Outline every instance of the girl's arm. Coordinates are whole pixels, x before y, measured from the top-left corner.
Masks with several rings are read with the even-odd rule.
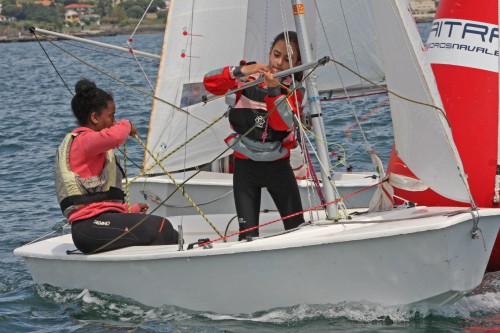
[[[205,75],[203,83],[207,91],[215,95],[223,95],[229,90],[237,88],[241,82],[237,79],[239,78],[256,74],[265,73],[269,71],[269,67],[266,65],[253,63],[253,64],[238,66],[229,66],[211,71]]]
[[[80,146],[85,153],[95,155],[106,152],[109,150],[117,148],[125,142],[129,135],[131,135],[134,130],[136,131],[135,127],[127,120],[120,120],[110,127],[97,132],[93,131],[82,133],[83,134],[79,141]]]

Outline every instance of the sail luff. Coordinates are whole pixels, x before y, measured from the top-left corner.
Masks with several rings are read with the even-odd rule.
[[[158,72],[156,80],[155,91],[155,96],[157,96],[158,92],[157,88],[160,86],[160,82],[162,81],[165,64],[163,60],[165,56],[167,42],[169,37],[170,27],[170,22],[171,20],[167,17],[165,29],[159,66],[158,67]],[[151,144],[151,139],[153,136],[155,128],[154,124],[155,114],[157,107],[157,103],[161,103],[155,98],[153,100],[150,119],[149,120],[148,132],[146,140],[146,146],[149,151]],[[142,165],[144,170],[148,167],[147,162],[149,153],[145,150],[144,152]],[[176,0],[171,0],[169,6],[169,11],[173,12],[175,10],[175,6]]]

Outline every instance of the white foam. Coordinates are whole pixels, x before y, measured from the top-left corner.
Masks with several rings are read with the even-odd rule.
[[[346,319],[350,321],[366,323],[371,322],[393,322],[397,323],[408,322],[414,319],[421,319],[433,315],[448,318],[468,319],[475,316],[479,311],[482,315],[490,313],[494,314],[500,311],[500,292],[492,292],[488,291],[478,294],[470,294],[452,305],[446,306],[428,306],[422,305],[385,307],[380,305],[363,302],[349,302],[330,305],[314,305],[302,304],[287,308],[280,308],[267,311],[257,312],[251,315],[244,314],[238,315],[219,314],[196,312],[180,309],[174,306],[166,306],[155,308],[146,307],[139,304],[130,303],[122,299],[117,299],[113,296],[86,291],[69,291],[47,286],[37,286],[37,292],[41,297],[50,299],[56,303],[61,304],[81,299],[84,309],[88,306],[93,309],[97,307],[104,315],[118,318],[122,323],[147,320],[185,321],[199,315],[215,321],[221,321],[228,320],[273,323],[279,324],[283,323],[296,322],[318,318],[333,319]]]

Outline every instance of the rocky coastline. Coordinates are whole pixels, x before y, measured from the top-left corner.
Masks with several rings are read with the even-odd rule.
[[[136,27],[130,27],[108,27],[97,30],[87,30],[71,32],[63,32],[70,35],[83,38],[107,36],[124,35],[132,33]],[[21,31],[17,29],[10,28],[0,29],[0,43],[25,42],[29,42],[36,41],[36,38],[27,30]],[[165,25],[149,25],[147,26],[141,26],[137,29],[136,34],[164,33]]]

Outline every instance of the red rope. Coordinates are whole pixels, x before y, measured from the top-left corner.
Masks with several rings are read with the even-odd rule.
[[[372,188],[381,184],[388,180],[382,180],[382,181],[362,189],[358,190],[347,195],[341,198],[328,202],[321,204],[299,212],[291,214],[287,216],[259,225],[236,232],[226,236],[224,236],[214,240],[205,242],[199,245],[201,247],[235,236],[253,230],[287,219],[298,215],[307,212],[323,207],[329,204],[337,203],[343,200],[358,194],[364,191]]]

